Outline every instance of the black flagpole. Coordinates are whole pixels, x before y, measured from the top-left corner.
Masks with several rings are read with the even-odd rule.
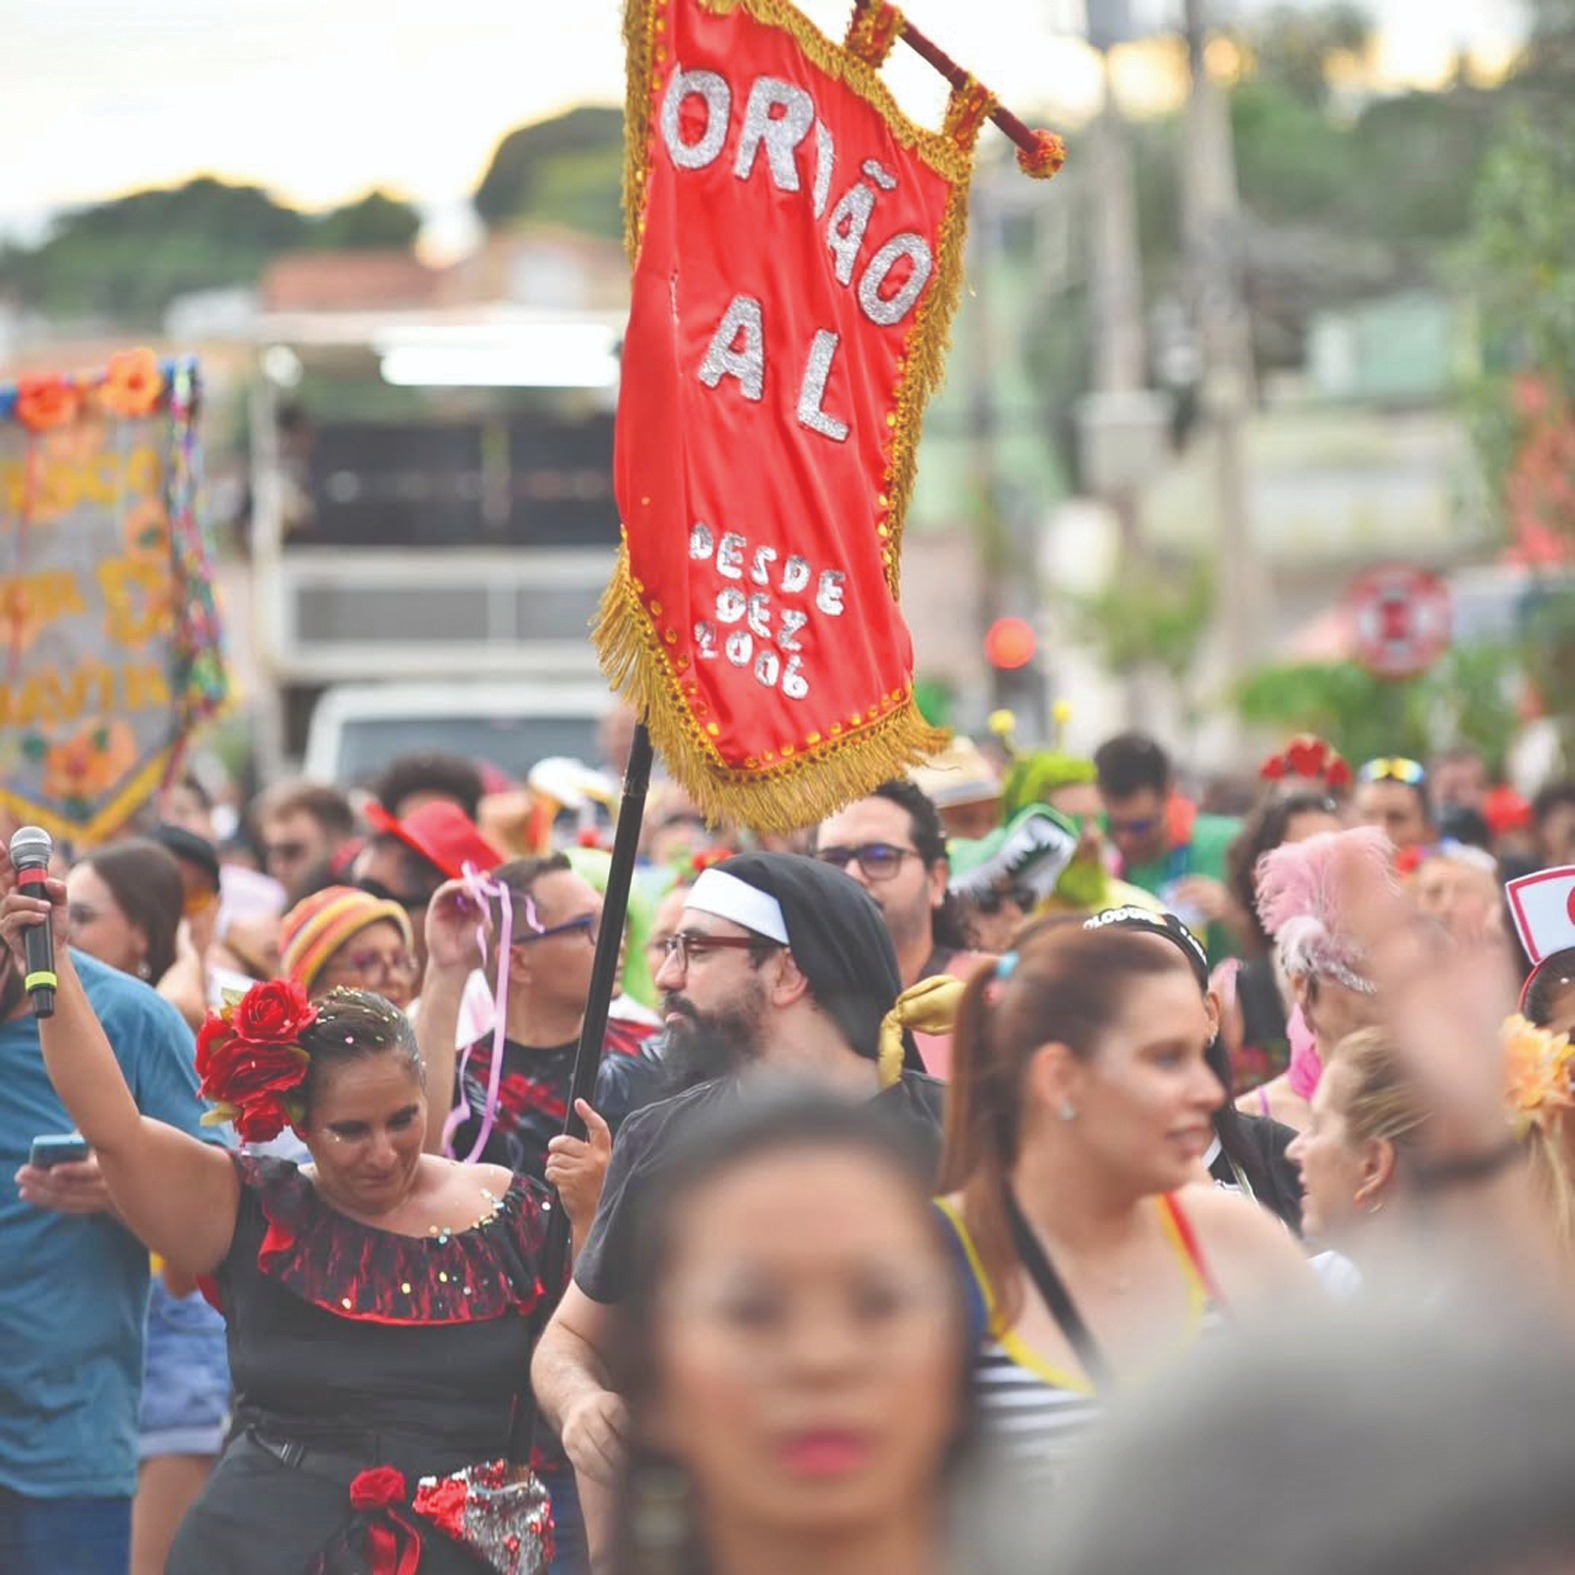
[[[653,751],[647,727],[642,723],[636,727],[626,770],[595,953],[590,991],[573,1070],[565,1134],[584,1139],[587,1129],[575,1111],[576,1102],[594,1095],[614,986],[653,761]],[[543,1284],[547,1299],[556,1302],[568,1268],[569,1222],[561,1203],[551,1211],[544,1253]]]

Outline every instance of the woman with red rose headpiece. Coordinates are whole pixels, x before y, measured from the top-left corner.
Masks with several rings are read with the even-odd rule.
[[[376,1575],[419,1567],[423,1575],[459,1575],[488,1567],[412,1506],[418,1483],[507,1455],[517,1382],[527,1370],[544,1226],[536,1184],[493,1165],[463,1166],[423,1152],[427,1115],[422,1063],[408,1021],[385,998],[363,990],[336,989],[314,1005],[294,979],[258,984],[203,1025],[196,1052],[203,1093],[246,1142],[266,1141],[291,1125],[311,1154],[308,1165],[221,1150],[141,1115],[70,960],[65,885],[48,881],[45,898],[22,894],[4,861],[0,938],[20,955],[28,928],[53,923],[59,983],[55,1016],[39,1021],[44,1060],[58,1094],[96,1155],[122,1221],[175,1269],[213,1281],[225,1315],[236,1401],[231,1443],[173,1544],[169,1575],[259,1575],[322,1569]]]

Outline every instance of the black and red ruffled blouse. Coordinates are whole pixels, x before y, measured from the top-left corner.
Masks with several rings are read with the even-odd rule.
[[[274,1437],[329,1449],[360,1450],[368,1439],[394,1442],[405,1468],[441,1473],[504,1453],[513,1406],[530,1358],[531,1314],[541,1297],[538,1268],[548,1214],[539,1185],[518,1175],[489,1216],[470,1229],[417,1238],[366,1226],[329,1207],[294,1163],[238,1154],[242,1193],[235,1237],[215,1280],[227,1324],[238,1422]]]

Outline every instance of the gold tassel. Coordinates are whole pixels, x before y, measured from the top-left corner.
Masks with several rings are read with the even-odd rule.
[[[941,975],[922,980],[901,994],[881,1023],[878,1064],[878,1081],[882,1090],[898,1082],[904,1063],[904,1032],[910,1030],[928,1034],[949,1034],[953,1030],[966,982],[949,976]]]

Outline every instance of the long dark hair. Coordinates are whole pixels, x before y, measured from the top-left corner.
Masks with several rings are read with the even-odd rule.
[[[1000,1320],[1009,1327],[1022,1311],[1022,1287],[1006,1207],[1008,1180],[1020,1149],[1023,1073],[1038,1047],[1054,1041],[1065,1045],[1078,1060],[1092,1060],[1105,1033],[1114,1025],[1133,986],[1179,969],[1194,975],[1180,948],[1138,944],[1120,928],[1087,929],[1082,925],[1040,921],[1019,932],[1014,964],[1006,976],[988,967],[975,974],[962,998],[954,1035],[940,1192],[961,1194],[964,1221],[977,1246],[987,1281],[998,1291]]]
[[[1338,804],[1325,792],[1313,789],[1297,789],[1272,793],[1255,807],[1228,848],[1226,856],[1226,885],[1249,926],[1252,939],[1250,950],[1253,956],[1269,956],[1274,944],[1259,916],[1256,897],[1256,869],[1261,857],[1284,843],[1292,821],[1300,815],[1322,813],[1338,817]]]
[[[685,1512],[669,1484],[682,1477],[681,1468],[642,1437],[641,1421],[654,1401],[658,1383],[657,1334],[665,1313],[660,1303],[670,1277],[684,1204],[760,1158],[789,1151],[810,1153],[832,1151],[861,1156],[901,1181],[916,1208],[930,1212],[928,1167],[909,1130],[861,1105],[806,1087],[748,1096],[698,1117],[638,1202],[629,1285],[619,1325],[627,1332],[614,1382],[628,1402],[633,1423],[623,1491],[620,1495],[615,1575],[710,1575],[702,1531]],[[961,1426],[949,1460],[937,1463],[937,1482],[953,1478],[972,1438],[972,1360],[964,1340],[968,1326],[960,1274],[955,1280],[959,1411]],[[663,1516],[662,1536],[652,1538],[653,1509]],[[937,1218],[937,1253],[948,1253]],[[653,1506],[653,1483],[666,1502]]]
[[[164,845],[147,838],[128,838],[91,851],[79,861],[102,880],[129,922],[143,931],[148,943],[146,958],[149,982],[156,985],[175,963],[177,934],[184,910],[184,888],[179,865]]]

